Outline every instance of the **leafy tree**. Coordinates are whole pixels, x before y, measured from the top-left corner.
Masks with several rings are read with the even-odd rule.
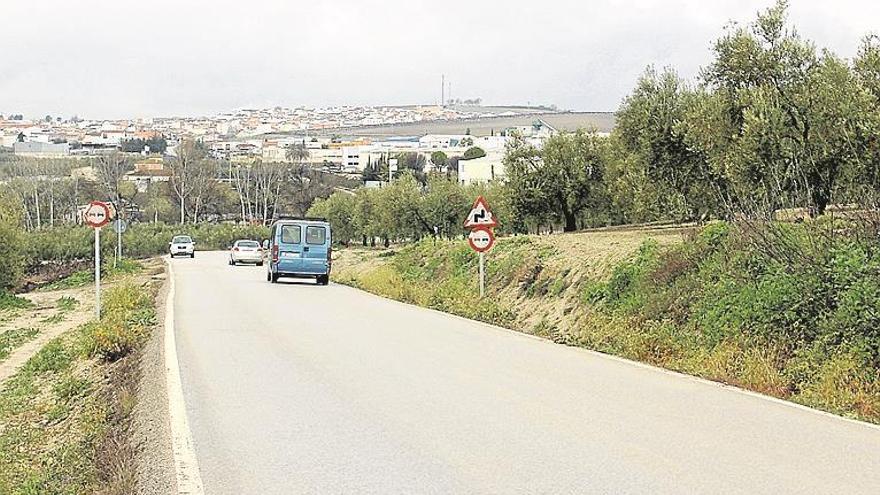
[[[447,155],[442,151],[437,150],[431,154],[431,161],[433,165],[439,169],[445,168],[449,164],[449,159]]]
[[[538,226],[558,220],[562,221],[566,232],[577,230],[579,217],[583,216],[588,208],[600,208],[604,206],[606,195],[603,179],[606,166],[606,155],[604,139],[591,132],[580,130],[574,133],[558,134],[548,139],[540,151],[525,142],[521,136],[515,135],[507,150],[505,164],[508,175],[514,209],[523,219],[530,220]]]
[[[855,73],[860,85],[868,91],[871,96],[868,100],[866,112],[869,118],[859,139],[863,153],[861,161],[861,166],[852,180],[856,185],[853,189],[853,195],[859,199],[858,203],[876,210],[880,204],[880,136],[880,89],[880,37],[875,35],[866,37],[853,64]]]
[[[669,218],[687,220],[717,212],[712,184],[717,184],[720,178],[709,169],[707,159],[689,146],[681,123],[697,97],[670,68],[658,74],[650,67],[638,81],[636,89],[626,98],[617,114],[614,142],[626,156],[628,166],[620,171],[633,177],[619,177],[638,190],[638,200],[653,204],[645,205],[644,211],[653,211],[657,218]],[[634,189],[621,191],[632,200]]]
[[[358,236],[358,229],[354,219],[356,209],[357,199],[354,194],[343,192],[337,192],[324,199],[317,199],[308,211],[308,216],[313,216],[326,218],[330,222],[333,227],[334,240],[339,243],[344,245],[348,245],[350,241]]]
[[[461,186],[441,175],[431,175],[428,179],[428,183],[420,204],[420,215],[431,230],[436,226],[440,233],[448,237],[462,233],[462,226],[463,220],[467,215],[471,200],[465,197],[464,190]]]
[[[376,217],[377,211],[377,198],[378,190],[365,188],[360,188],[355,193],[355,208],[353,213],[352,220],[358,233],[362,239],[362,243],[365,247],[369,241],[370,245],[375,245],[375,238],[382,234]]]
[[[486,156],[486,152],[482,148],[473,146],[467,149],[464,153],[462,159],[467,160],[484,157]]]
[[[602,138],[591,132],[580,130],[574,133],[557,134],[547,140],[542,151],[543,163],[539,172],[546,177],[550,188],[546,197],[550,202],[548,206],[561,215],[564,225],[564,231],[569,232],[577,229],[577,219],[587,207],[599,207],[605,195],[603,180],[605,166],[604,143]]]
[[[817,54],[815,47],[786,25],[787,2],[781,1],[760,15],[750,27],[735,27],[714,44],[715,59],[704,72],[703,78],[712,95],[688,117],[688,141],[694,148],[707,156],[712,167],[729,178],[732,191],[730,202],[741,209],[755,207],[758,214],[772,215],[777,208],[807,204],[813,214],[820,214],[846,186],[840,182],[858,163],[857,137],[863,134],[869,119],[863,110],[868,94],[845,63],[827,51]]]
[[[302,163],[308,160],[310,156],[310,152],[306,147],[304,142],[300,142],[288,146],[285,154],[288,161],[295,163]]]
[[[503,160],[508,179],[507,184],[512,200],[512,212],[524,226],[534,225],[538,231],[540,227],[553,221],[553,212],[546,206],[551,202],[550,197],[552,186],[552,179],[549,175],[544,173],[540,150],[529,143],[519,134],[514,134],[511,140],[507,143]]]
[[[424,155],[416,152],[405,152],[397,155],[396,157],[398,161],[398,174],[403,174],[408,173],[418,180],[423,185],[426,181],[426,176],[424,171],[427,161]]]
[[[122,152],[136,153],[140,153],[147,147],[151,153],[157,153],[161,154],[165,152],[167,148],[167,143],[164,137],[160,135],[156,135],[146,139],[138,138],[126,140],[122,142],[120,147]]]
[[[422,217],[420,209],[421,193],[421,185],[411,173],[404,173],[401,177],[379,190],[377,196],[377,215],[378,229],[386,239],[415,239],[432,232],[432,226]]]

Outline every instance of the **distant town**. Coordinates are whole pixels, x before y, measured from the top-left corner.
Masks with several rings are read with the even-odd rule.
[[[308,149],[305,159],[309,165],[329,172],[360,175],[369,165],[402,153],[416,153],[423,156],[431,168],[431,154],[440,151],[453,160],[460,183],[487,181],[503,177],[503,151],[508,138],[514,131],[538,144],[557,131],[589,128],[603,134],[613,128],[613,114],[604,113],[560,111],[554,107],[518,106],[481,106],[479,100],[452,101],[447,105],[381,106],[350,106],[319,108],[294,108],[242,109],[206,117],[176,117],[100,120],[47,115],[41,118],[0,112],[0,151],[24,157],[45,158],[86,158],[117,151],[142,154],[144,159],[131,174],[135,181],[167,180],[161,162],[149,158],[164,155],[174,156],[176,145],[185,140],[194,140],[205,146],[214,158],[235,163],[291,161],[290,147],[297,146]],[[472,147],[480,150],[468,157],[466,168],[457,161]],[[445,163],[436,168],[446,168],[450,164]]]

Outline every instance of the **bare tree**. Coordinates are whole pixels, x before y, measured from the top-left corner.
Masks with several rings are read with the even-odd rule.
[[[274,217],[274,211],[277,204],[276,199],[280,191],[284,168],[280,165],[276,163],[272,163],[256,162],[252,168],[256,205],[256,209],[261,220],[264,224],[269,222],[270,216],[270,206]]]
[[[170,185],[178,201],[180,210],[180,225],[185,222],[186,205],[193,193],[198,188],[201,177],[204,172],[199,163],[205,159],[206,153],[200,144],[192,140],[184,140],[177,146],[176,155],[168,164],[171,172]]]
[[[92,164],[99,182],[103,190],[107,194],[114,206],[118,216],[122,216],[124,208],[124,201],[134,199],[124,197],[123,189],[123,184],[125,176],[132,168],[132,164],[128,157],[121,153],[115,151],[101,156],[96,160]]]
[[[206,195],[216,186],[218,175],[217,163],[211,160],[204,159],[198,161],[193,164],[191,177],[192,191],[191,197],[193,216],[193,222],[197,222],[200,218],[200,214],[204,205],[203,201]]]
[[[327,196],[332,193],[334,185],[325,180],[325,175],[321,172],[302,164],[290,166],[286,168],[281,193],[286,207],[299,216],[304,216],[316,198]]]

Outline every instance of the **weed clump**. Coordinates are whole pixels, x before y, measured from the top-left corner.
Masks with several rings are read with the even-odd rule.
[[[86,354],[91,357],[96,357],[109,362],[115,361],[127,355],[135,349],[146,339],[149,329],[155,322],[155,311],[153,307],[151,291],[146,291],[141,287],[131,284],[125,284],[108,290],[102,306],[102,315],[100,320],[91,322],[81,328],[83,348]]]

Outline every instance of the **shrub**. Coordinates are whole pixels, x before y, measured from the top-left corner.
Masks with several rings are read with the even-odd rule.
[[[155,311],[153,307],[151,292],[132,284],[125,284],[108,290],[102,306],[102,315],[100,321],[94,321],[82,327],[83,344],[86,354],[92,357],[96,356],[106,361],[116,361],[136,349],[146,338],[149,328],[155,321]]]
[[[486,156],[486,152],[480,147],[473,146],[467,149],[464,153],[462,159],[467,160],[484,157]]]
[[[23,272],[25,260],[22,252],[23,240],[20,214],[22,206],[13,196],[0,186],[0,261],[0,292],[10,289],[17,285]]]

